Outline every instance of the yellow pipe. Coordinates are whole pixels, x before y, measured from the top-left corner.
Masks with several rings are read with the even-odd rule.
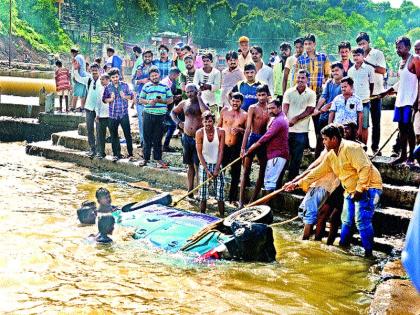
[[[45,87],[46,93],[55,92],[55,81],[51,79],[36,79],[32,78],[10,77],[0,76],[0,94],[4,95],[27,96],[38,96],[41,89]]]

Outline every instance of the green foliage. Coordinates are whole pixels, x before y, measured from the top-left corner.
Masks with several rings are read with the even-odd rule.
[[[154,33],[168,31],[191,37],[194,43],[203,48],[215,48],[222,52],[228,49],[236,49],[238,37],[245,35],[251,38],[251,43],[262,46],[267,57],[269,51],[277,49],[281,41],[292,42],[296,37],[313,32],[317,38],[317,49],[332,54],[336,54],[338,42],[348,39],[354,47],[357,32],[364,31],[368,32],[374,46],[384,51],[389,64],[393,66],[398,59],[394,51],[395,38],[407,33],[413,41],[419,38],[420,9],[411,2],[405,1],[399,9],[391,8],[388,2],[376,3],[366,0],[241,0],[94,0],[65,0],[73,5],[75,9],[71,17],[77,27],[83,31],[80,39],[76,38],[78,44],[87,47],[89,38],[87,30],[94,28],[92,43],[106,43],[110,37],[115,42],[125,41],[135,43],[146,40]],[[57,18],[56,8],[53,0],[13,0],[13,27],[14,33],[26,39],[37,49],[45,51],[65,51],[72,43],[67,34],[63,31]],[[8,0],[0,0],[0,34],[6,34],[8,23]]]

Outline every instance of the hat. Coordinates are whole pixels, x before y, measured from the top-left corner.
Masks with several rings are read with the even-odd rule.
[[[239,43],[244,42],[249,42],[250,41],[249,38],[245,36],[241,36],[238,41]]]
[[[176,49],[181,49],[186,45],[182,42],[179,42],[173,47]]]
[[[71,52],[78,53],[79,51],[80,50],[76,47],[72,47],[70,50]]]

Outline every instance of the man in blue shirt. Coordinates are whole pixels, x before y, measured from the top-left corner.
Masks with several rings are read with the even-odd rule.
[[[329,79],[326,83],[320,98],[314,111],[313,116],[319,115],[318,126],[320,130],[328,124],[329,112],[330,107],[333,100],[337,95],[341,94],[341,80],[343,77],[344,70],[342,62],[334,62],[331,66],[332,79]],[[322,137],[319,133],[317,136],[317,143],[315,152],[315,156],[318,157],[324,148],[322,141]]]
[[[232,93],[239,92],[244,96],[244,100],[241,109],[247,112],[250,106],[258,102],[257,95],[257,88],[264,85],[260,81],[256,81],[256,69],[255,64],[249,63],[244,66],[244,73],[246,80],[241,81],[232,89]]]
[[[161,44],[158,48],[158,50],[160,54],[160,59],[157,59],[153,61],[153,65],[155,65],[159,70],[161,78],[163,79],[169,75],[169,72],[171,68],[172,62],[168,57],[169,49],[166,45]]]

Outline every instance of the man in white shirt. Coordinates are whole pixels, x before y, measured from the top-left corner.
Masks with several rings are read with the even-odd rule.
[[[194,83],[202,92],[202,98],[205,104],[210,107],[218,105],[215,96],[215,91],[220,90],[221,80],[221,74],[219,70],[212,66],[213,58],[212,54],[209,53],[202,56],[203,68],[196,70],[194,76]]]
[[[359,136],[361,141],[365,144],[367,144],[368,138],[369,116],[370,102],[369,98],[370,98],[373,92],[374,86],[374,68],[364,62],[363,56],[364,52],[362,48],[357,48],[352,50],[354,64],[348,71],[348,76],[352,78],[354,82],[354,94],[358,96],[362,100],[363,106],[363,121],[362,132]]]
[[[386,73],[386,63],[385,58],[383,52],[377,49],[370,47],[370,39],[368,34],[364,32],[360,32],[356,38],[356,42],[358,46],[364,50],[364,62],[374,68],[374,87],[372,95],[376,96],[383,92],[384,92],[384,76]],[[371,117],[372,121],[372,151],[374,152],[378,151],[380,139],[380,124],[381,114],[382,100],[379,98],[371,101],[370,108]]]
[[[99,66],[95,63],[91,65],[91,71],[92,77],[89,78],[87,84],[87,94],[85,106],[86,118],[86,124],[87,130],[88,142],[90,149],[87,155],[92,159],[96,154],[95,128],[95,119],[96,115],[95,110],[96,104],[98,100],[102,100],[102,94],[100,93],[99,72]]]
[[[230,107],[229,94],[232,90],[232,88],[236,86],[239,82],[245,79],[243,72],[238,66],[238,53],[235,51],[231,51],[226,54],[226,60],[228,64],[228,67],[222,71],[222,82],[221,86],[222,90],[222,107]]]
[[[303,54],[304,48],[304,40],[301,36],[300,38],[298,38],[294,41],[295,53],[296,54],[292,55],[286,59],[283,77],[283,85],[282,83],[283,89],[283,95],[285,92],[288,88],[288,86],[293,86],[295,73],[295,65],[298,57]],[[290,80],[289,77],[289,73],[290,75]]]
[[[98,159],[102,159],[106,156],[105,151],[106,131],[108,127],[109,123],[109,104],[103,102],[102,99],[103,92],[106,86],[108,86],[110,82],[110,78],[108,74],[104,73],[100,78],[101,85],[97,85],[97,87],[101,96],[97,101],[95,108],[95,112],[96,116],[95,120],[96,122],[97,146],[96,150]]]
[[[307,85],[309,74],[306,70],[300,69],[297,74],[297,85],[288,89],[283,96],[283,110],[289,121],[289,149],[290,159],[288,179],[291,180],[295,178],[299,173],[300,165],[303,157],[303,153],[309,142],[309,138],[308,138],[310,118],[316,106],[316,93],[311,89]]]
[[[264,64],[263,59],[262,61],[263,52],[262,48],[258,46],[253,46],[251,49],[251,54],[253,63],[255,64],[257,73],[256,76],[256,80],[268,85],[271,97],[272,96],[274,95],[273,72],[273,69],[268,66]]]

